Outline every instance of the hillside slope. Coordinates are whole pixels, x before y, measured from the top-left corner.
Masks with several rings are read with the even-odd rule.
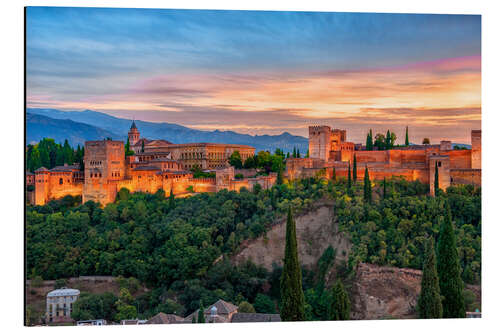
[[[422,273],[420,270],[375,265],[371,264],[361,263],[357,267],[352,282],[351,297],[351,319],[364,320],[370,319],[417,318],[416,306],[419,293]],[[334,212],[332,206],[327,203],[323,203],[308,212],[295,217],[296,224],[299,258],[301,264],[309,268],[313,268],[325,249],[330,245],[336,250],[336,262],[347,260],[351,246],[348,236],[338,231],[338,224],[332,222]],[[239,264],[249,259],[271,271],[274,263],[281,266],[284,254],[286,219],[282,218],[265,235],[243,244],[240,252],[233,256],[232,261]],[[325,286],[332,286],[338,277],[335,266],[326,275]],[[471,290],[476,296],[476,300],[480,305],[481,287],[474,285],[467,285],[466,289]]]
[[[391,319],[396,318],[401,319],[418,317],[416,308],[421,286],[422,271],[413,269],[384,266],[379,266],[371,264],[362,263],[357,266],[351,297],[351,319],[358,319],[362,320],[373,319]],[[476,298],[476,303],[481,304],[481,286],[477,285],[466,285],[465,289],[472,291]]]
[[[325,203],[319,205],[314,209],[304,214],[295,217],[298,245],[299,259],[302,265],[313,267],[330,244],[336,251],[336,260],[340,261],[348,258],[348,254],[351,246],[346,236],[342,233],[338,231],[338,225],[332,222],[333,216],[333,209],[331,205]],[[242,250],[231,259],[236,263],[241,263],[249,259],[258,265],[263,265],[266,269],[271,270],[273,263],[281,266],[284,255],[286,220],[285,218],[278,220],[273,228],[264,235],[254,240],[245,242],[242,246]]]

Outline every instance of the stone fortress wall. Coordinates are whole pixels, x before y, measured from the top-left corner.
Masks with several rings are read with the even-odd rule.
[[[61,198],[67,195],[81,195],[83,203],[90,200],[106,204],[114,201],[119,190],[125,188],[132,192],[156,193],[160,188],[167,196],[172,191],[177,197],[204,192],[216,192],[224,189],[239,191],[243,186],[251,190],[257,183],[264,189],[271,187],[276,181],[276,174],[252,177],[253,170],[237,171],[246,175],[244,179],[235,179],[235,171],[228,163],[228,157],[238,149],[243,160],[255,154],[254,147],[230,144],[195,143],[185,144],[167,144],[166,141],[141,139],[137,127],[133,123],[129,136],[130,142],[146,142],[139,152],[132,156],[125,157],[125,150],[123,141],[104,140],[100,141],[89,141],[85,143],[84,171],[80,171],[78,166],[62,166],[49,170],[42,168],[36,170],[35,174],[27,174],[27,184],[34,185],[35,189],[26,197],[31,204],[43,205],[50,200]],[[481,130],[471,131],[472,150],[453,150],[450,141],[442,141],[437,145],[418,145],[382,151],[365,151],[362,146],[346,141],[347,134],[346,130],[332,129],[327,126],[310,126],[309,131],[309,158],[287,158],[284,176],[290,180],[305,177],[313,177],[320,171],[324,171],[326,178],[332,178],[334,170],[336,177],[347,177],[348,170],[356,154],[357,168],[357,179],[363,181],[365,165],[369,170],[371,180],[380,180],[394,176],[401,176],[410,181],[418,180],[430,186],[431,195],[434,191],[434,173],[437,164],[439,171],[439,188],[444,189],[451,185],[466,184],[481,185]],[[216,178],[195,179],[189,170],[196,166],[202,169],[215,172]]]
[[[309,158],[287,158],[285,174],[288,179],[292,179],[315,176],[319,171],[324,170],[327,178],[333,177],[334,168],[336,177],[347,177],[350,163],[352,169],[353,159],[356,154],[357,170],[357,180],[363,180],[365,165],[368,169],[371,179],[380,180],[394,176],[401,176],[410,181],[418,180],[430,186],[431,194],[434,194],[434,176],[436,164],[439,170],[439,188],[444,190],[451,185],[460,184],[469,184],[481,186],[481,130],[475,130],[471,131],[471,140],[472,150],[453,150],[451,141],[442,141],[437,145],[415,145],[380,151],[371,151],[363,150],[363,146],[346,141],[346,130],[333,129],[327,126],[310,126],[309,131]]]
[[[85,142],[84,171],[80,171],[78,165],[59,167],[49,170],[42,168],[36,170],[34,174],[27,174],[27,184],[34,185],[35,189],[27,198],[31,204],[42,205],[53,199],[58,199],[68,195],[81,195],[83,204],[90,200],[104,204],[114,202],[119,189],[125,188],[132,192],[155,193],[159,190],[163,190],[167,196],[172,191],[174,195],[185,196],[193,193],[216,192],[223,189],[239,191],[243,186],[251,190],[257,184],[266,189],[272,186],[276,180],[276,173],[265,176],[248,176],[243,179],[234,179],[234,168],[229,166],[228,159],[234,151],[238,151],[243,160],[255,154],[255,148],[249,146],[232,144],[206,143],[172,144],[166,141],[141,139],[139,131],[134,122],[129,133],[129,141],[135,148],[136,153],[131,156],[125,156],[125,142],[112,140],[90,141]],[[187,171],[194,167],[198,167],[203,170],[215,172],[217,178],[193,178],[193,172]]]

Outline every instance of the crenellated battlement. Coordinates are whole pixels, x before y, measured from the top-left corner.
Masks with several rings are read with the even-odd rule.
[[[310,135],[315,132],[330,132],[331,130],[332,129],[328,126],[324,125],[317,125],[313,126],[309,126],[309,133]]]

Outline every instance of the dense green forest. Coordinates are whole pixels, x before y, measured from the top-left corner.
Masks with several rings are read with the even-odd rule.
[[[249,262],[238,267],[233,266],[227,258],[236,251],[243,240],[257,237],[270,228],[276,219],[285,215],[289,205],[293,207],[295,215],[311,208],[317,200],[332,200],[335,205],[335,219],[351,239],[353,246],[348,262],[338,266],[339,277],[347,281],[357,262],[364,262],[422,269],[425,240],[430,236],[437,236],[439,224],[445,213],[444,204],[449,201],[455,226],[463,279],[466,283],[479,283],[481,268],[481,190],[470,186],[454,187],[436,197],[428,196],[428,185],[394,178],[386,182],[386,195],[384,199],[382,183],[373,182],[373,201],[368,204],[363,198],[363,183],[359,182],[349,187],[345,178],[334,181],[310,178],[276,186],[267,190],[256,187],[254,191],[243,189],[239,192],[202,193],[188,198],[172,199],[161,191],[155,194],[120,192],[116,202],[103,208],[91,201],[81,205],[80,198],[67,197],[41,206],[28,206],[26,214],[27,265],[29,278],[57,279],[82,275],[110,275],[136,279],[149,287],[151,291],[135,299],[121,303],[125,312],[135,308],[139,317],[147,318],[161,311],[186,315],[197,309],[200,303],[211,304],[220,298],[238,305],[243,301],[251,303],[257,312],[274,312],[279,307],[281,266],[268,271]],[[320,259],[316,267],[302,270],[307,319],[328,319],[328,301],[332,293],[324,288],[324,276],[334,263],[335,249],[329,248]]]
[[[44,167],[49,169],[66,164],[71,165],[75,163],[79,163],[83,171],[83,164],[84,148],[79,146],[75,149],[69,145],[68,140],[65,140],[64,144],[55,143],[54,139],[45,138],[37,144],[33,145],[31,144],[27,145],[26,152],[26,167],[28,171],[33,172],[40,167]]]

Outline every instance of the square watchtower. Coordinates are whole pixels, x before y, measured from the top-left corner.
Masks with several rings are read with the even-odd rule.
[[[112,188],[115,181],[123,180],[125,173],[125,158],[124,143],[121,141],[103,140],[101,141],[86,141],[85,146],[84,165],[85,169],[84,174],[84,179],[83,202],[93,200],[97,202],[105,203],[112,201],[112,197],[114,192]]]

